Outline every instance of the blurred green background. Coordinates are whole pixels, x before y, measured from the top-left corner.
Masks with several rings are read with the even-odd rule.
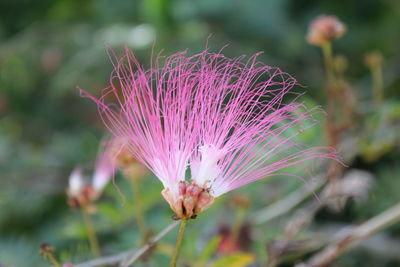
[[[67,205],[65,192],[71,170],[78,164],[91,164],[95,159],[100,141],[105,132],[94,104],[88,100],[80,97],[78,87],[86,89],[96,95],[107,86],[111,66],[105,48],[107,44],[121,54],[123,46],[129,46],[144,65],[149,65],[153,43],[156,54],[163,49],[164,56],[187,48],[190,54],[205,49],[207,40],[211,50],[218,51],[225,46],[223,54],[232,57],[264,51],[259,59],[269,65],[277,66],[296,77],[301,84],[307,86],[307,102],[325,105],[324,92],[325,77],[320,49],[305,42],[308,23],[319,14],[334,14],[347,25],[348,31],[343,38],[334,43],[334,51],[348,57],[349,66],[346,76],[358,96],[361,110],[365,111],[365,127],[361,134],[356,136],[357,150],[355,159],[349,163],[349,168],[361,168],[374,173],[376,180],[367,200],[361,204],[351,202],[340,212],[323,211],[316,219],[325,223],[359,223],[400,201],[400,154],[399,150],[400,90],[400,2],[396,0],[338,0],[334,1],[276,0],[142,0],[135,1],[109,0],[0,0],[0,266],[49,266],[38,254],[39,243],[49,242],[55,246],[59,257],[64,261],[80,262],[90,258],[79,212],[73,210]],[[95,218],[104,253],[109,254],[135,247],[138,241],[132,209],[134,208],[126,181],[117,177],[116,181],[127,199],[120,196],[113,186],[108,187]],[[243,193],[253,196],[252,207],[254,211],[281,197],[303,183],[290,179],[274,179],[269,183],[260,182],[261,187],[251,185],[242,189]],[[160,196],[161,184],[152,177],[144,184],[146,215],[149,224],[157,231],[169,223],[171,212]],[[371,110],[371,83],[370,72],[364,64],[364,53],[378,49],[384,56],[385,105],[379,110]],[[379,255],[366,256],[359,250],[343,257],[337,266],[399,266],[399,259],[383,258]],[[209,218],[216,218],[212,224],[221,221],[217,204],[208,213],[197,220],[200,234],[208,235],[214,229]],[[261,258],[266,257],[265,244],[270,236],[279,236],[279,225],[265,225],[268,230],[255,247]],[[161,253],[155,255],[149,262],[158,266],[165,266],[169,257]],[[400,230],[398,226],[389,231],[399,246]],[[200,240],[187,247],[187,256],[198,248]],[[308,139],[322,139],[319,127]],[[169,238],[172,243],[176,237],[172,233]],[[296,88],[301,93],[305,88]]]

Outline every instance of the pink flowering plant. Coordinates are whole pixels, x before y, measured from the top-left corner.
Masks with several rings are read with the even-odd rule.
[[[292,141],[299,132],[288,131],[294,128],[306,129],[314,124],[313,115],[319,108],[307,109],[303,104],[292,101],[284,104],[284,98],[291,94],[297,96],[291,91],[297,80],[278,68],[267,66],[257,61],[257,54],[244,62],[244,57],[230,59],[221,54],[205,52],[190,57],[183,52],[164,58],[159,58],[153,67],[148,70],[143,69],[130,51],[126,50],[126,55],[116,62],[110,81],[110,87],[105,89],[101,97],[97,99],[83,91],[84,95],[95,101],[105,124],[115,137],[126,140],[124,147],[131,155],[150,169],[165,186],[162,194],[179,218],[191,218],[208,208],[216,197],[254,181],[274,175],[292,165],[302,165],[305,161],[320,158],[335,158],[334,150],[326,147],[309,147]],[[190,179],[186,180],[185,173],[190,169]],[[117,101],[108,104],[109,95]],[[165,63],[160,66],[161,59]]]
[[[319,112],[319,108],[308,109],[301,103],[297,102],[299,95],[291,91],[297,83],[293,77],[277,68],[262,64],[257,59],[258,55],[230,59],[222,54],[205,51],[193,56],[188,56],[186,52],[181,52],[168,57],[158,57],[147,71],[141,66],[130,50],[126,49],[124,56],[115,61],[109,87],[104,89],[100,98],[95,98],[83,90],[83,95],[93,100],[97,105],[104,124],[115,137],[125,141],[122,148],[151,170],[163,184],[164,188],[162,195],[176,214],[175,218],[185,221],[196,216],[210,206],[215,198],[254,181],[274,175],[297,175],[285,173],[288,167],[299,166],[307,168],[304,162],[321,158],[336,159],[335,151],[327,147],[311,147],[295,142],[295,137],[302,131],[317,123],[312,116]]]

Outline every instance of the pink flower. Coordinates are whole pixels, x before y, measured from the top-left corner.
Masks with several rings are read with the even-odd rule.
[[[67,190],[68,199],[68,203],[73,207],[82,206],[86,206],[90,205],[101,196],[101,194],[104,188],[112,178],[113,176],[116,163],[114,159],[112,147],[109,145],[103,142],[98,156],[96,162],[92,178],[91,183],[85,178],[82,172],[82,169],[78,167],[73,170],[69,178],[69,184]]]
[[[321,15],[312,21],[309,26],[309,30],[306,39],[310,44],[318,46],[322,46],[343,36],[346,31],[346,26],[335,16]]]
[[[107,144],[103,143],[98,156],[96,162],[95,168],[92,180],[92,185],[94,190],[99,194],[103,191],[104,188],[112,178],[114,174],[116,164],[115,159],[115,155],[113,155],[113,149],[112,144]]]
[[[303,162],[320,158],[335,158],[336,154],[332,149],[324,147],[308,147],[293,141],[298,134],[316,123],[312,116],[319,111],[316,107],[308,111],[303,104],[293,102],[283,102],[285,97],[298,98],[291,90],[296,83],[294,78],[277,68],[264,65],[257,61],[257,54],[245,61],[244,57],[230,59],[221,54],[205,52],[189,57],[183,52],[164,58],[159,57],[149,71],[143,68],[127,48],[126,54],[115,63],[110,82],[110,87],[104,90],[102,96],[98,99],[83,91],[84,95],[95,101],[105,124],[116,138],[128,138],[124,149],[153,172],[164,185],[163,195],[179,218],[191,218],[210,206],[216,197],[254,181],[277,174],[285,174],[284,169],[293,165],[302,166]],[[190,170],[190,179],[186,180],[187,171]]]

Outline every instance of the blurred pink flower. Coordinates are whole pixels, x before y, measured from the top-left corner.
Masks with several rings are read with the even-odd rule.
[[[84,206],[88,206],[93,204],[93,202],[99,198],[104,188],[113,177],[116,164],[113,156],[112,149],[107,143],[103,142],[98,156],[96,162],[91,182],[90,182],[83,176],[82,169],[78,167],[73,170],[69,178],[69,184],[67,190],[68,199],[68,203],[73,207]]]
[[[346,30],[346,26],[335,16],[321,15],[312,21],[309,26],[309,30],[307,36],[307,40],[310,44],[320,46],[324,45],[339,38],[345,34]]]
[[[299,133],[315,124],[313,114],[318,113],[318,108],[308,109],[302,104],[291,101],[284,103],[284,97],[298,97],[291,90],[296,83],[294,78],[277,68],[264,65],[257,61],[257,54],[244,61],[244,57],[230,59],[221,54],[210,53],[206,51],[190,57],[184,51],[165,58],[159,57],[148,71],[143,68],[127,48],[125,56],[115,62],[109,88],[104,89],[102,96],[98,99],[83,91],[83,95],[93,100],[98,106],[99,112],[106,126],[116,138],[129,138],[124,149],[151,170],[164,185],[163,195],[179,218],[191,218],[210,206],[215,197],[259,179],[279,174],[286,175],[282,169],[295,165],[306,167],[302,165],[304,161],[320,158],[336,158],[336,154],[332,149],[324,147],[309,147],[296,143],[294,139]],[[192,178],[187,182],[185,175],[189,167]]]
[[[111,141],[109,145],[104,142],[103,143],[96,161],[92,182],[93,189],[99,194],[103,191],[104,188],[113,177],[116,165],[115,156],[113,153],[113,145]]]

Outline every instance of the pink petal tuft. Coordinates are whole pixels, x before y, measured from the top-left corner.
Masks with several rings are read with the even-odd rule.
[[[319,158],[337,159],[335,151],[326,147],[308,147],[293,141],[298,134],[316,123],[312,116],[319,111],[317,107],[309,110],[304,105],[294,102],[299,96],[290,91],[296,83],[295,79],[278,68],[267,66],[257,61],[257,54],[245,61],[244,57],[230,59],[221,54],[205,52],[189,57],[184,51],[165,58],[159,57],[152,68],[145,70],[138,62],[130,50],[126,49],[125,56],[115,62],[109,88],[105,89],[98,99],[83,91],[83,95],[90,98],[97,104],[101,116],[105,124],[115,137],[127,139],[126,149],[138,160],[150,169],[162,182],[164,186],[179,196],[179,181],[184,181],[186,171],[190,166],[192,178],[198,185],[209,188],[211,194],[215,197],[256,180],[276,174],[287,167],[295,165],[302,166],[303,162]],[[295,100],[291,102],[285,102],[290,95]]]

